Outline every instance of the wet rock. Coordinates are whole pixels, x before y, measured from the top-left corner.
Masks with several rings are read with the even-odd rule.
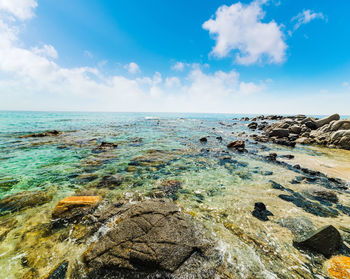
[[[342,245],[342,240],[341,236],[339,232],[336,228],[331,225],[321,228],[305,238],[300,240],[294,240],[293,244],[297,247],[302,249],[311,250],[309,251],[320,253],[327,257],[328,257],[337,252],[341,249]]]
[[[201,139],[200,137],[200,142],[202,143],[206,143],[208,141],[206,137],[202,137]]]
[[[221,142],[223,139],[221,136],[216,137],[217,140]]]
[[[300,134],[302,130],[302,128],[298,125],[294,124],[296,125],[291,126],[289,129],[290,133],[295,134]]]
[[[332,191],[320,190],[311,190],[311,195],[316,199],[320,201],[327,201],[332,203],[336,203],[338,202],[338,198],[336,193]]]
[[[276,137],[281,138],[290,136],[289,135],[289,131],[288,129],[276,128],[274,129],[269,132],[269,136],[272,137]]]
[[[180,181],[174,180],[166,180],[161,183],[161,184],[157,189],[163,192],[165,196],[165,197],[170,198],[173,200],[177,200],[177,193],[181,188],[182,190],[182,185]]]
[[[315,123],[317,127],[318,128],[319,128],[327,124],[328,124],[333,121],[339,120],[340,118],[339,114],[335,114],[331,115],[322,119],[316,120]]]
[[[18,221],[14,218],[4,218],[6,219],[1,219],[0,224],[0,241],[1,241],[6,238],[7,234],[17,225]]]
[[[62,134],[63,133],[56,130],[49,130],[51,131],[47,131],[39,133],[34,133],[20,136],[20,138],[40,137],[55,136]]]
[[[301,237],[306,237],[310,231],[314,231],[316,228],[314,224],[308,219],[304,217],[286,217],[288,218],[283,218],[276,221],[279,225],[288,229],[296,236]]]
[[[269,211],[266,208],[265,204],[261,202],[256,202],[254,206],[254,210],[252,211],[252,215],[258,219],[264,221],[269,221],[268,216],[273,216],[273,214]]]
[[[203,267],[203,262],[206,260],[204,256],[207,252],[210,246],[203,239],[200,232],[190,220],[188,216],[183,215],[175,204],[169,202],[155,201],[145,201],[140,203],[132,205],[128,204],[117,209],[119,213],[118,217],[111,226],[110,230],[88,249],[83,257],[85,263],[88,269],[88,278],[170,278],[171,273],[175,272],[180,276],[175,278],[184,278],[179,275],[184,270],[188,272],[187,276],[191,276],[198,273],[197,268],[185,269],[194,258]]]
[[[346,279],[350,278],[350,257],[339,255],[340,256],[335,256],[328,260],[325,264],[328,270],[329,275],[333,278],[340,279]]]
[[[227,146],[227,148],[234,149],[244,149],[245,147],[245,142],[241,140],[236,140],[238,141],[230,142]]]
[[[294,159],[295,156],[290,154],[286,154],[288,155],[282,155],[279,157],[289,159]]]
[[[269,153],[268,157],[267,155],[266,158],[267,160],[272,161],[276,161],[277,155],[277,153]]]
[[[97,188],[114,188],[122,184],[123,180],[122,176],[120,175],[106,175],[108,176],[104,176],[99,183],[98,182]]]
[[[2,215],[13,212],[22,210],[29,207],[33,207],[44,204],[52,200],[52,194],[47,192],[35,191],[24,191],[9,196],[4,198],[0,201],[0,215]]]
[[[252,123],[248,124],[248,128],[253,130],[257,129],[258,125],[257,122],[250,122]]]
[[[102,142],[97,148],[97,149],[102,150],[109,150],[114,149],[118,147],[118,144],[116,143]]]
[[[282,145],[290,147],[294,147],[296,144],[296,142],[294,141],[292,141],[287,138],[272,138],[272,142],[276,144]]]
[[[9,178],[1,178],[0,181],[0,191],[2,190],[7,191],[12,188],[12,186],[16,185],[19,181],[17,179]]]
[[[44,279],[66,279],[66,275],[68,268],[68,264],[70,264],[66,261],[64,261],[61,263],[50,272]]]
[[[90,212],[102,201],[102,197],[98,196],[71,196],[65,198],[58,202],[52,213],[52,219],[70,220],[75,219],[84,215]]]

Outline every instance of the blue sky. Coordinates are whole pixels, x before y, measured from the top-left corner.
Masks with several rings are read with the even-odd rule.
[[[38,0],[0,0],[0,109],[15,110],[70,110],[93,111],[154,111],[199,112],[262,113],[299,113],[324,114],[336,112],[349,115],[350,91],[350,34],[349,1],[309,0],[203,1],[196,0],[184,1],[140,0],[136,1],[88,0],[62,0],[58,1]]]

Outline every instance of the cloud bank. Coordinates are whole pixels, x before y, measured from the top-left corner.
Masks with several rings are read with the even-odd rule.
[[[176,76],[163,77],[161,73],[156,72],[153,76],[146,76],[131,78],[121,75],[109,76],[100,71],[98,67],[85,67],[65,68],[55,62],[59,54],[54,46],[46,44],[29,48],[24,48],[18,38],[19,24],[33,17],[37,4],[35,0],[15,1],[6,1],[0,0],[0,90],[1,102],[0,109],[66,110],[123,111],[187,111],[202,112],[235,111],[231,104],[237,99],[264,91],[265,86],[264,82],[255,83],[242,81],[238,73],[233,70],[229,72],[218,71],[211,74],[205,73],[200,65],[192,65],[184,78],[180,78]],[[140,73],[140,68],[134,61],[125,66],[126,70],[132,74]],[[173,69],[183,71],[186,64],[177,63]]]

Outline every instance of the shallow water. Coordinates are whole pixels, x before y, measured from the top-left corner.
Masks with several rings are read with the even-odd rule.
[[[0,181],[13,181],[5,187],[0,186],[0,199],[21,191],[40,190],[55,193],[51,202],[0,217],[0,232],[8,231],[0,242],[0,278],[20,278],[34,267],[42,277],[63,260],[76,261],[95,237],[82,242],[77,241],[80,228],[77,224],[55,232],[48,236],[43,233],[45,225],[50,223],[52,209],[61,198],[86,191],[91,191],[113,201],[121,199],[133,201],[152,197],[162,181],[170,179],[182,181],[182,189],[177,193],[176,202],[182,209],[204,225],[212,234],[225,261],[223,278],[326,278],[327,274],[323,267],[324,258],[302,253],[293,247],[294,234],[280,223],[295,218],[312,223],[315,228],[330,224],[338,228],[343,227],[350,228],[350,215],[338,210],[337,217],[321,217],[278,197],[283,191],[271,188],[271,179],[296,192],[305,194],[314,189],[325,189],[325,185],[303,181],[297,185],[290,182],[300,174],[294,170],[265,160],[263,156],[271,152],[296,155],[294,160],[281,159],[292,165],[296,164],[350,182],[350,152],[317,147],[298,146],[293,149],[270,144],[255,143],[248,135],[252,133],[246,126],[249,122],[231,120],[242,115],[210,114],[107,113],[0,112]],[[96,189],[96,184],[104,175],[119,173],[124,179],[121,186],[114,190]],[[273,214],[268,222],[259,221],[251,215],[255,202],[263,202]],[[21,135],[53,129],[64,132],[60,136],[37,138],[20,138]],[[236,139],[245,139],[248,152],[238,153],[227,149],[225,144]],[[341,206],[350,207],[350,194],[347,190],[332,189],[337,193]],[[103,141],[118,143],[118,148],[101,153],[95,148]],[[198,139],[205,135],[209,141],[203,145]],[[336,204],[327,207],[335,209]],[[223,138],[222,142],[218,140],[218,136]]]

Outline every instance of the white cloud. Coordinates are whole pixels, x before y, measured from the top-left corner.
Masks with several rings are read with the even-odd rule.
[[[0,15],[0,109],[66,110],[143,111],[226,112],[232,111],[242,108],[242,104],[250,94],[259,93],[264,90],[264,83],[256,84],[240,80],[239,74],[234,71],[226,72],[220,71],[210,74],[203,72],[202,68],[207,69],[206,65],[193,64],[189,74],[182,80],[175,76],[163,77],[158,71],[152,76],[145,76],[133,79],[120,75],[114,75],[110,76],[102,73],[100,67],[86,67],[64,68],[51,59],[59,56],[53,46],[44,44],[42,47],[24,48],[18,37],[18,31],[15,27],[17,21],[27,17],[19,17],[13,21],[2,21]],[[139,71],[137,64],[133,62],[126,66],[132,72]]]
[[[128,70],[129,73],[134,74],[138,73],[140,72],[140,68],[139,67],[135,62],[132,62],[128,64],[123,67]]]
[[[178,62],[174,64],[171,68],[174,70],[178,71],[182,71],[184,70],[185,64],[182,62]]]
[[[36,54],[37,54],[41,56],[45,56],[46,57],[55,59],[58,58],[58,54],[55,48],[51,45],[47,45],[45,44],[44,46],[40,48],[39,47],[35,47],[31,50]]]
[[[21,20],[23,20],[31,18],[35,15],[34,14],[33,10],[37,7],[37,3],[36,0],[0,0],[0,11],[2,11],[8,14],[16,17]]]
[[[215,37],[216,44],[212,51],[213,54],[221,58],[227,56],[233,51],[237,51],[236,56],[236,62],[240,64],[248,65],[264,61],[268,63],[279,63],[284,62],[287,46],[284,41],[283,34],[280,29],[281,27],[273,20],[268,23],[263,23],[264,14],[261,5],[268,1],[254,1],[250,4],[246,5],[239,2],[230,6],[223,5],[216,10],[215,18],[212,18],[205,22],[202,27]]]
[[[314,12],[311,10],[304,10],[304,11],[300,13],[296,16],[291,19],[292,23],[293,22],[295,21],[296,23],[294,26],[294,30],[297,30],[301,25],[306,24],[310,22],[315,19],[325,19],[325,17],[322,12],[318,13]]]

